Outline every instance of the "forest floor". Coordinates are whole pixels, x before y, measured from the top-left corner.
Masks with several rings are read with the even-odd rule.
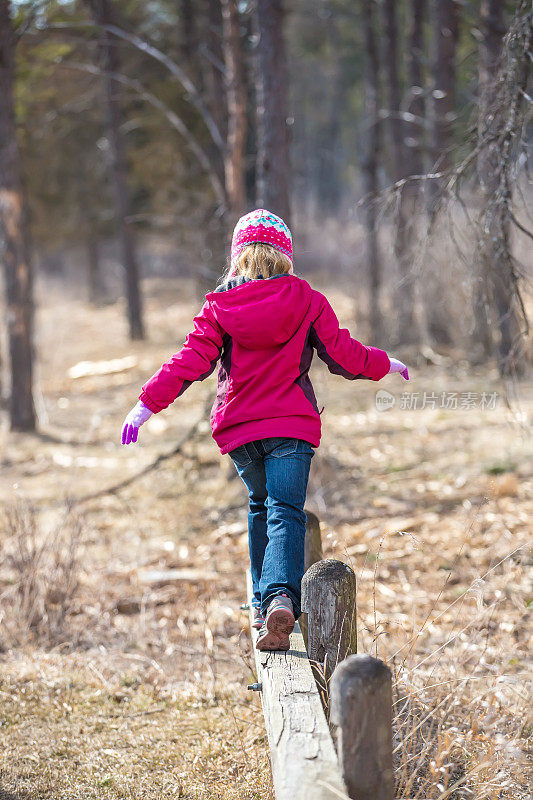
[[[137,399],[140,385],[180,344],[200,303],[191,284],[151,281],[147,287],[147,342],[132,345],[127,339],[121,302],[96,310],[51,286],[43,293],[37,322],[40,435],[9,434],[6,419],[0,433],[0,500],[7,510],[0,527],[0,797],[4,800],[102,798],[273,798],[260,699],[245,688],[254,675],[247,617],[238,607],[244,600],[247,563],[246,496],[228,457],[221,457],[210,436],[206,406],[214,391],[214,377],[191,387],[175,405],[143,426],[138,446],[120,447],[122,418]],[[527,798],[529,794],[526,760],[532,727],[528,714],[527,673],[531,624],[526,613],[532,597],[527,547],[533,517],[532,382],[520,382],[510,408],[494,371],[475,368],[450,352],[438,366],[413,366],[409,384],[392,375],[380,383],[343,381],[316,363],[311,370],[320,407],[324,404],[322,445],[313,459],[307,507],[321,519],[325,556],[347,560],[357,573],[359,649],[387,660],[395,674],[395,750],[398,798]],[[75,364],[130,357],[113,374],[76,376]],[[343,322],[350,320],[350,303],[339,289],[328,293]],[[181,440],[181,450],[120,489],[112,488],[172,451]],[[375,407],[378,388],[392,392],[396,404],[385,411]],[[172,578],[155,571],[177,569]]]

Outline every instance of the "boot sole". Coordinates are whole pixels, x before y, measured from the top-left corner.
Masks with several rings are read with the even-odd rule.
[[[260,651],[287,651],[290,647],[289,636],[279,636],[267,630],[266,634],[257,640],[256,645],[256,649]]]
[[[280,638],[288,637],[293,630],[295,625],[295,619],[293,614],[287,609],[280,608],[274,610],[269,614],[267,614],[266,624],[268,631]]]

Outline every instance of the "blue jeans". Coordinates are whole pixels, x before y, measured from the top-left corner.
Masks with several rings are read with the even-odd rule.
[[[296,619],[301,613],[301,582],[304,572],[304,554],[306,517],[304,510],[310,465],[314,450],[307,441],[284,437],[262,439],[240,446],[229,453],[249,493],[249,511],[248,518],[249,546],[253,592],[252,604],[266,612],[268,605],[275,595],[284,592],[292,599]]]

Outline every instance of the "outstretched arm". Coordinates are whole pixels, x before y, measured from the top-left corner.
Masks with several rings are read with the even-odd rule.
[[[166,362],[160,368],[143,386],[139,398],[152,412],[156,413],[166,408],[195,381],[202,380],[212,373],[221,354],[224,332],[220,327],[206,302],[198,315],[194,320],[194,328],[187,336],[183,347]]]
[[[138,429],[153,413],[157,413],[167,407],[195,381],[205,379],[214,369],[222,351],[224,333],[216,321],[207,301],[194,321],[194,328],[188,335],[182,348],[175,354],[144,384],[137,404],[127,416],[122,428],[122,444],[129,444],[137,441]]]
[[[391,367],[391,362],[386,352],[375,347],[366,346],[351,337],[350,332],[345,328],[341,328],[338,320],[330,304],[324,296],[318,293],[320,299],[319,312],[311,328],[310,335],[310,340],[318,355],[327,365],[330,372],[341,375],[350,380],[358,378],[368,378],[376,381],[388,374]]]

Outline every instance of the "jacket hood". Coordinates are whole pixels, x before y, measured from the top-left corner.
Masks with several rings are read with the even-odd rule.
[[[278,346],[287,342],[299,328],[308,310],[312,296],[312,289],[306,281],[293,275],[283,275],[268,279],[250,280],[227,289],[223,287],[206,295],[215,316],[222,328],[237,342],[248,349],[255,350]]]

